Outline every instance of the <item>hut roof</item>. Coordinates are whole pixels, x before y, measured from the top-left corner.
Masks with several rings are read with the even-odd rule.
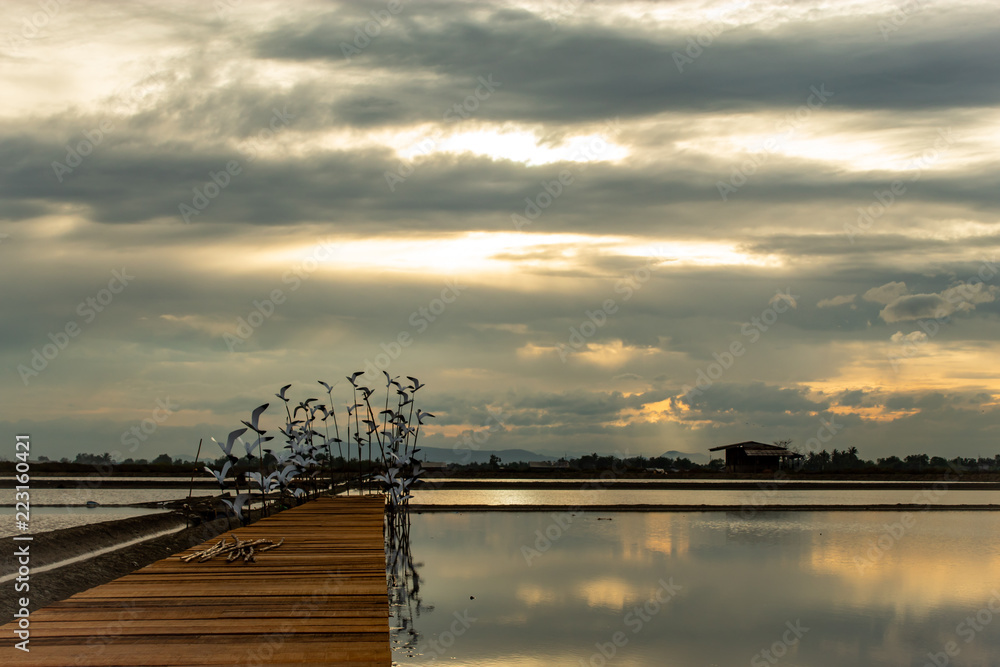
[[[784,447],[753,441],[744,442],[710,448],[709,452],[739,448],[744,449],[746,456],[775,457],[787,456],[794,457],[802,456]]]

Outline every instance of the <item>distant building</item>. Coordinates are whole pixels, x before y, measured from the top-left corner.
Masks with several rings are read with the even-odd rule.
[[[781,468],[787,459],[796,458],[801,458],[801,455],[784,447],[751,441],[710,448],[710,452],[725,450],[725,471],[738,473],[749,472],[759,472],[770,469],[772,470]]]

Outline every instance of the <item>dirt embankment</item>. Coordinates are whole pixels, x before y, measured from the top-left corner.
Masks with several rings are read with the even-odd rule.
[[[27,596],[31,602],[28,610],[32,611],[126,575],[142,567],[206,541],[229,529],[226,518],[213,521],[145,541],[76,563],[44,572],[31,574]],[[15,541],[10,537],[2,539],[1,572],[7,574],[17,571],[15,549],[26,544],[30,545],[31,568],[37,568],[162,531],[185,525],[184,518],[176,513],[131,518],[81,526],[39,534],[31,542]],[[15,600],[26,593],[16,593],[13,580],[0,587],[0,605],[4,619],[13,617]]]

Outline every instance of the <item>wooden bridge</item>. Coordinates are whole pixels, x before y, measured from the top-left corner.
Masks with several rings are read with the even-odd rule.
[[[117,580],[80,593],[31,614],[29,654],[13,648],[15,624],[3,625],[5,664],[49,666],[246,665],[391,665],[383,528],[384,500],[380,497],[345,498],[322,498],[229,532],[243,540],[284,538],[284,545],[260,554],[255,563],[228,562],[221,556],[206,562],[182,562],[181,556],[216,544],[222,536],[150,565]]]

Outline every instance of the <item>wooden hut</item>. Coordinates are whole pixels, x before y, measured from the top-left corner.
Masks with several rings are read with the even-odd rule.
[[[800,458],[801,455],[784,447],[751,441],[710,448],[711,452],[725,450],[725,468],[726,472],[742,473],[747,472],[761,472],[767,470],[781,469],[787,459]]]

